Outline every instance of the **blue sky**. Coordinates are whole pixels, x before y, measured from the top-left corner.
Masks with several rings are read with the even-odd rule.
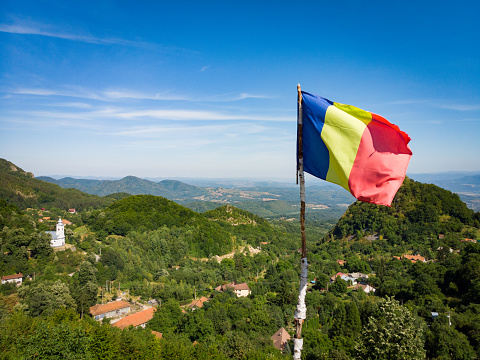
[[[303,90],[382,115],[410,135],[413,155],[408,172],[480,171],[480,28],[478,24],[479,2],[424,1],[420,2],[368,1],[309,1],[301,3],[290,1],[156,1],[34,1],[2,0],[0,7],[0,156],[37,175],[173,177],[295,178],[296,86],[299,82]]]

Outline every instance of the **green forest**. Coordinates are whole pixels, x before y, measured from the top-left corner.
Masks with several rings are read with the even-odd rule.
[[[290,339],[278,350],[271,338],[282,327],[293,337],[300,273],[300,226],[297,220],[278,219],[268,220],[228,204],[202,212],[196,212],[163,197],[148,195],[113,194],[101,197],[38,180],[13,164],[3,161],[0,168],[0,275],[5,276],[22,273],[23,282],[20,286],[10,283],[0,285],[0,359],[292,359],[293,346]],[[307,318],[303,327],[304,346],[301,359],[480,359],[480,243],[480,213],[472,211],[452,192],[406,178],[390,207],[354,202],[336,224],[322,219],[313,219],[306,224],[309,271],[307,297]],[[114,319],[95,320],[90,314],[90,306],[116,300],[121,298],[138,307],[154,303],[156,311],[144,329],[129,327],[122,330],[113,326]],[[46,231],[54,230],[59,217],[69,222],[65,225],[66,247],[53,249]],[[240,298],[230,287],[218,292],[215,288],[230,283],[246,283],[252,293]],[[192,300],[204,298],[203,306],[191,307]],[[152,331],[163,334],[160,340]]]

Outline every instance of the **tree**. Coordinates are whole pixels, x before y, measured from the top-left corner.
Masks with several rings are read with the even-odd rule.
[[[359,359],[376,360],[405,359],[424,359],[426,355],[423,345],[422,332],[422,328],[415,324],[415,319],[411,312],[397,301],[392,298],[387,297],[377,304],[377,306],[364,329],[358,342],[355,347]]]
[[[430,328],[426,335],[426,346],[429,352],[429,358],[444,359],[453,359],[457,360],[466,359],[471,359],[475,358],[475,352],[470,344],[466,335],[449,326],[447,316],[443,316],[436,319]]]
[[[337,276],[334,282],[331,287],[332,292],[336,295],[339,295],[347,292],[347,283],[339,276]]]
[[[19,290],[18,294],[22,300],[15,308],[20,309],[33,316],[46,315],[52,314],[56,310],[60,308],[72,309],[75,310],[76,305],[74,300],[67,285],[58,279],[55,283],[42,282],[35,286],[31,285],[22,286]]]
[[[96,283],[96,278],[95,273],[97,270],[90,262],[86,261],[85,261],[80,264],[80,266],[78,274],[78,280],[80,284],[80,285],[84,285],[88,283],[89,282]]]
[[[351,335],[355,336],[361,332],[361,328],[362,326],[359,312],[355,301],[352,301],[348,307],[347,309],[346,316],[346,325],[347,323],[346,330],[351,333]]]
[[[182,310],[179,305],[177,301],[173,299],[168,299],[155,313],[151,321],[149,321],[148,326],[150,329],[164,333],[170,332],[171,333],[175,332],[180,323],[180,321],[182,314]]]

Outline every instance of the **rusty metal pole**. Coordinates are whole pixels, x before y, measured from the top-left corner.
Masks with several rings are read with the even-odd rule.
[[[300,288],[299,292],[297,308],[295,312],[295,327],[296,329],[293,341],[294,341],[294,360],[300,360],[303,347],[302,330],[302,326],[306,316],[306,307],[305,300],[308,277],[308,270],[305,228],[305,187],[303,163],[303,147],[302,138],[303,124],[302,101],[302,97],[300,83],[297,86],[298,97],[297,102],[298,109],[297,126],[297,142],[298,146],[297,151],[297,184],[300,179],[300,193],[301,207],[300,214],[301,236],[302,250]]]

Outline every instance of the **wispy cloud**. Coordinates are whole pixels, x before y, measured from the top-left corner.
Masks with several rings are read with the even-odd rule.
[[[402,105],[419,104],[432,102],[432,100],[422,99],[406,99],[402,100],[399,100],[388,103],[388,105]]]
[[[467,118],[463,119],[458,120],[461,122],[480,122],[480,118]]]
[[[16,94],[26,95],[41,96],[57,96],[68,97],[81,98],[85,99],[107,101],[108,98],[98,93],[80,87],[76,87],[72,89],[66,89],[60,90],[56,89],[34,88],[21,88],[11,91],[11,93]]]
[[[66,103],[62,103],[52,104],[52,106],[59,107],[73,108],[82,109],[91,109],[93,105],[79,102],[73,102],[69,103],[65,102]]]
[[[480,105],[476,104],[473,105],[469,104],[457,104],[449,103],[445,101],[441,100],[423,99],[407,99],[401,100],[391,102],[387,105],[408,105],[423,104],[427,104],[433,107],[438,108],[451,110],[464,111],[473,111],[480,110]]]
[[[141,100],[176,101],[203,102],[233,102],[246,99],[270,99],[275,97],[270,95],[260,94],[254,94],[245,92],[237,94],[231,93],[214,95],[205,97],[194,97],[181,94],[177,94],[172,90],[167,90],[159,92],[151,93],[127,89],[113,89],[98,91],[88,89],[81,87],[69,86],[62,89],[32,88],[21,88],[10,91],[13,94],[17,94],[39,96],[57,96],[79,98],[102,101],[109,102],[126,99]]]
[[[207,70],[210,66],[211,65],[205,65],[207,66],[203,66],[200,70],[200,72],[203,72]]]
[[[130,47],[144,48],[151,50],[173,52],[182,52],[195,54],[198,52],[190,49],[180,48],[173,46],[168,46],[140,41],[134,41],[126,39],[111,37],[103,37],[93,36],[89,34],[79,34],[63,31],[62,29],[58,30],[54,25],[16,19],[14,24],[0,24],[0,32],[15,34],[43,36],[53,38],[99,45],[118,45]]]
[[[150,100],[192,100],[185,96],[172,94],[170,91],[168,91],[152,94],[148,94],[134,91],[126,90],[111,90],[107,91],[104,91],[103,94],[106,98],[111,99],[127,99]]]
[[[156,137],[160,134],[170,136],[175,134],[175,138],[189,136],[202,138],[207,137],[215,137],[222,133],[222,138],[229,137],[236,137],[246,135],[258,134],[266,131],[268,128],[264,126],[240,123],[236,124],[207,125],[191,126],[171,126],[159,125],[139,126],[123,129],[119,131],[110,132],[110,135],[123,136]]]
[[[82,35],[60,32],[55,31],[51,31],[30,25],[16,24],[12,25],[0,24],[0,32],[10,33],[14,34],[33,35],[37,35],[68,40],[88,43],[95,44],[117,44],[127,46],[143,46],[148,45],[147,43],[137,42],[123,39],[113,38],[100,38],[86,35]]]
[[[209,96],[200,99],[198,100],[209,102],[226,102],[237,101],[247,99],[269,99],[274,98],[274,96],[263,94],[255,94],[243,92],[244,93],[230,93],[220,94]]]
[[[94,120],[99,121],[111,120],[138,121],[143,119],[150,120],[181,121],[238,121],[242,120],[255,121],[273,121],[282,122],[294,120],[294,116],[266,116],[261,114],[253,113],[242,115],[225,113],[218,111],[189,110],[187,109],[161,109],[139,110],[133,110],[114,107],[105,107],[92,111],[70,112],[59,112],[38,110],[36,111],[18,111],[15,113],[27,116],[32,116],[42,118],[71,119],[86,120],[90,121]]]
[[[170,109],[168,110],[156,110],[120,111],[112,115],[119,118],[128,119],[148,118],[162,120],[175,120],[179,121],[194,120],[208,120],[212,121],[219,120],[246,120],[269,121],[291,121],[292,117],[279,116],[281,117],[271,116],[266,116],[259,114],[238,115],[212,111],[193,110],[175,109]]]
[[[457,104],[456,104],[445,104],[441,105],[438,105],[438,107],[445,109],[451,110],[464,111],[475,111],[480,110],[480,105]]]

